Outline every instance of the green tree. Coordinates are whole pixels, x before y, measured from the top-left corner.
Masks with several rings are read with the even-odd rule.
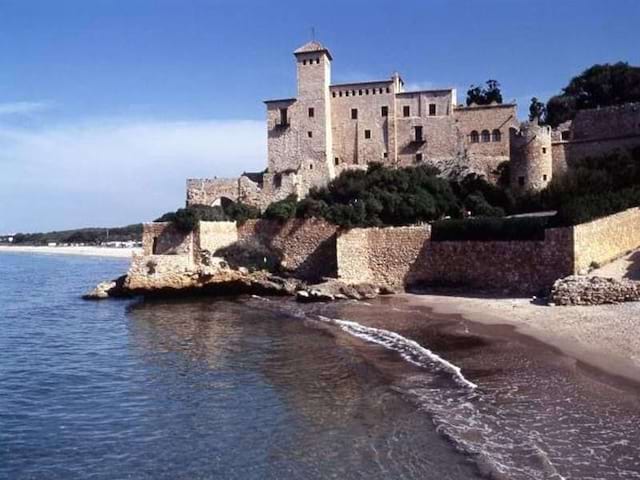
[[[488,80],[485,87],[476,86],[472,85],[467,92],[466,105],[469,106],[472,104],[481,105],[488,105],[494,102],[500,104],[504,103],[501,91],[501,86],[497,80]]]
[[[537,97],[533,97],[530,104],[529,111],[529,121],[536,121],[541,122],[544,120],[545,112],[546,108],[543,102],[539,101]]]

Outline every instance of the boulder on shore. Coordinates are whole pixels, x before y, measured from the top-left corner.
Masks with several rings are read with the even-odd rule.
[[[591,305],[612,304],[633,301],[640,301],[640,282],[628,280],[619,280],[611,278],[592,276],[576,276],[567,277],[556,281],[553,286],[549,299],[549,304],[562,306],[573,305]]]

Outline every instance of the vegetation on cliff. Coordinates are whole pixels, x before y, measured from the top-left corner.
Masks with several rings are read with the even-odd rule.
[[[257,208],[240,202],[236,203],[232,202],[223,206],[191,205],[186,208],[179,209],[174,212],[167,212],[155,220],[157,222],[172,222],[177,229],[184,232],[189,232],[195,229],[199,221],[236,221],[241,223],[251,218],[257,218],[260,212]]]
[[[567,86],[563,88],[561,94],[551,97],[547,103],[543,112],[539,110],[539,104],[534,107],[538,115],[542,116],[544,122],[554,127],[565,121],[573,119],[579,110],[625,104],[631,102],[640,102],[640,67],[632,66],[624,62],[620,62],[613,64],[595,64],[571,80]]]

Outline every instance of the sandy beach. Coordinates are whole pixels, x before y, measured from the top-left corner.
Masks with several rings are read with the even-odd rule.
[[[141,252],[141,248],[115,248],[91,246],[70,247],[28,246],[0,246],[0,253],[5,252],[15,252],[45,254],[61,254],[70,255],[93,256],[109,257],[130,258],[135,253]]]
[[[487,324],[512,326],[517,332],[534,338],[556,348],[569,357],[612,375],[640,382],[640,302],[634,302],[614,305],[555,307],[533,303],[531,299],[503,299],[437,295],[422,295],[406,294],[409,302],[432,309],[435,313],[459,315],[468,320]]]

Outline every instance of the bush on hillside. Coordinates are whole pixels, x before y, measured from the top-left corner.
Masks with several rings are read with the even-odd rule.
[[[585,223],[632,208],[640,207],[640,185],[615,192],[604,193],[573,198],[564,203],[559,209],[557,214],[554,220],[554,224],[558,226],[570,226]]]
[[[211,206],[199,204],[191,205],[185,208],[178,209],[174,212],[167,212],[155,220],[157,222],[171,222],[179,231],[186,232],[190,232],[194,230],[200,221],[237,221],[241,223],[251,218],[257,218],[259,215],[259,209],[239,202],[231,202],[225,206]]]
[[[297,195],[290,195],[282,200],[271,203],[264,212],[263,217],[267,219],[275,220],[280,222],[284,222],[295,217],[297,206]]]

